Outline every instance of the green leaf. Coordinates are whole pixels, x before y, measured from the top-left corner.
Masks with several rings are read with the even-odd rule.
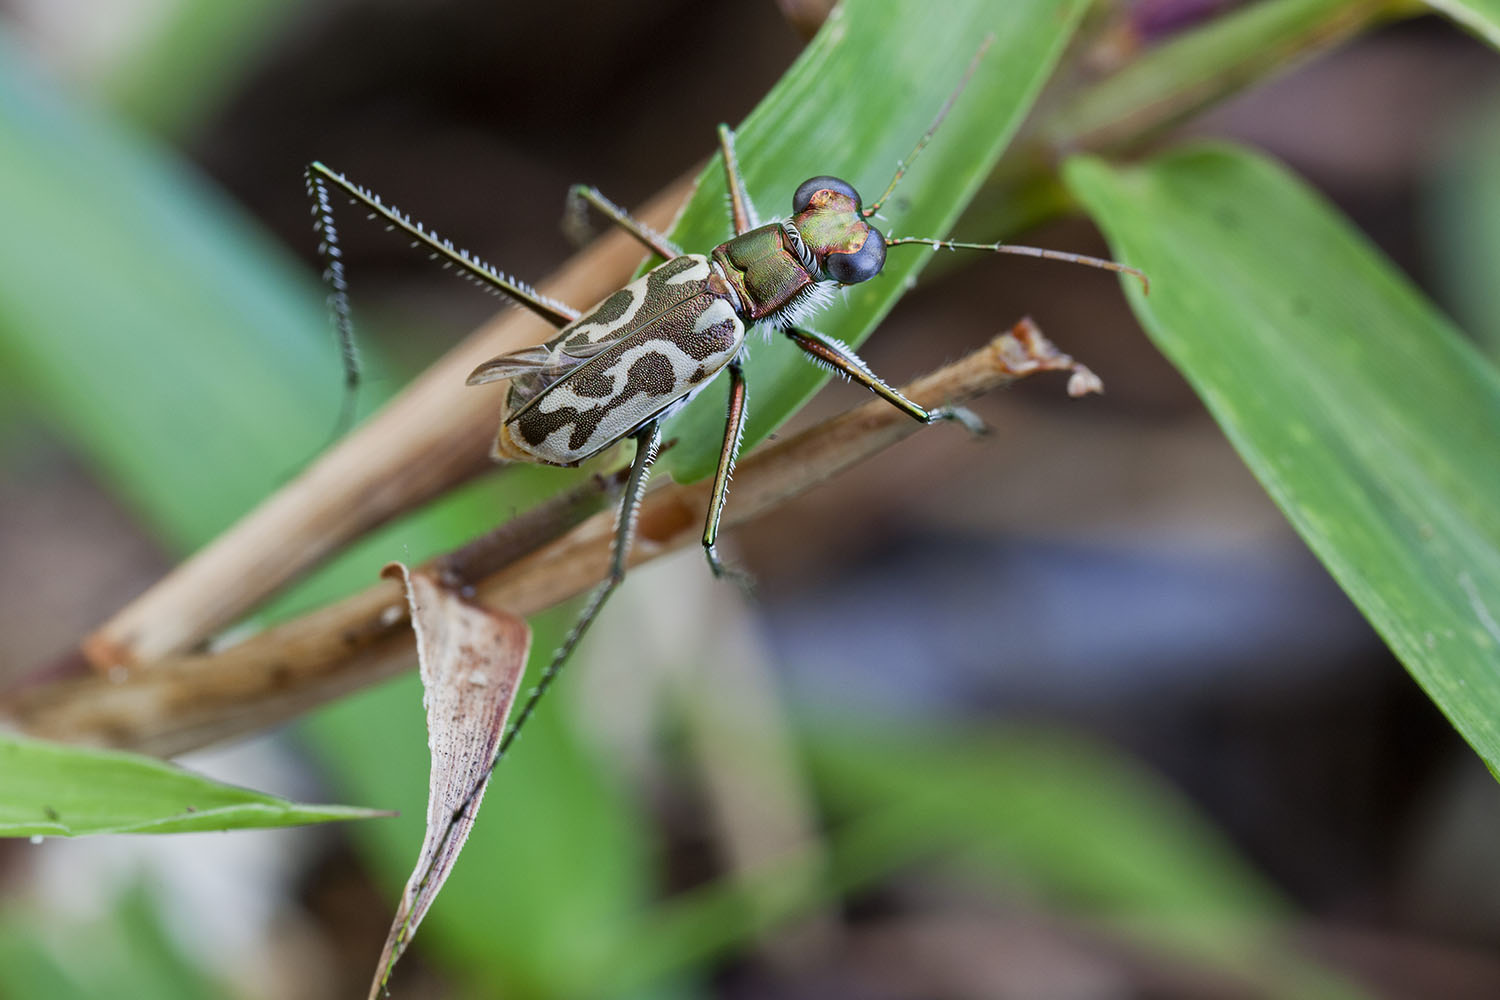
[[[1064,731],[1020,726],[982,735],[948,727],[942,730],[871,729],[817,726],[810,743],[814,774],[838,808],[857,817],[833,842],[834,876],[846,885],[905,857],[942,861],[963,885],[987,881],[1050,901],[1055,908],[1114,925],[1151,946],[1246,977],[1273,996],[1352,998],[1366,995],[1337,976],[1289,952],[1273,932],[1292,913],[1288,904],[1174,789],[1112,749]]]
[[[114,899],[112,909],[99,917],[80,919],[45,910],[45,923],[36,913],[10,908],[0,913],[0,997],[17,998],[45,997],[49,1000],[96,1000],[101,997],[149,997],[153,1000],[212,1000],[235,995],[180,950],[166,928],[161,906],[148,886],[135,883]]]
[[[1070,38],[1088,0],[965,0],[944,4],[939,17],[927,5],[852,1],[837,9],[814,40],[737,131],[737,156],[751,197],[765,220],[789,213],[791,195],[803,180],[818,174],[840,175],[870,200],[877,197],[960,80],[987,33],[995,40],[943,125],[877,221],[889,235],[944,236],[993,167]],[[827,380],[828,374],[779,337],[770,345],[752,344],[747,372],[749,398],[746,449],[770,433]],[[811,327],[852,344],[862,343],[910,285],[932,252],[918,247],[892,248],[882,276],[849,290],[847,301],[809,319]],[[661,459],[679,482],[708,475],[717,459],[724,426],[724,391],[709,389],[672,422],[666,432],[679,443]],[[671,235],[683,248],[702,252],[732,235],[725,207],[726,185],[721,161],[716,161],[703,175],[696,193]],[[998,318],[991,329],[973,331],[976,345],[1016,318]]]
[[[1430,6],[1446,14],[1496,47],[1500,49],[1500,0],[1425,0]]]
[[[266,58],[266,51],[291,19],[297,7],[289,0],[173,0],[162,13],[151,19],[151,28],[98,86],[102,96],[125,116],[158,132],[180,133],[222,104],[240,78]]]
[[[1221,15],[1150,48],[1104,80],[1086,89],[1046,121],[1045,138],[1048,148],[1099,151],[1138,144],[1189,115],[1322,50],[1334,46],[1376,21],[1396,15],[1389,0],[1264,0]]]
[[[1500,381],[1490,363],[1336,212],[1277,165],[1238,149],[1210,147],[1178,151],[1135,169],[1114,169],[1092,158],[1069,162],[1064,176],[1124,259],[1150,273],[1154,286],[1149,298],[1126,285],[1133,307],[1153,340],[1187,377],[1241,454],[1291,522],[1436,703],[1493,770],[1500,766],[1500,398]]]
[[[1382,22],[1422,11],[1398,0],[1258,0],[1207,19],[1133,54],[1116,70],[1076,88],[1059,88],[1060,106],[1039,116],[1021,147],[1007,155],[968,208],[957,230],[962,239],[984,242],[1008,238],[1075,208],[1053,166],[1059,150],[1105,154],[1129,153],[1196,114]],[[940,255],[933,267],[945,272],[966,261],[958,255]]]
[[[209,538],[284,478],[332,426],[337,410],[338,365],[318,293],[310,277],[301,275],[219,196],[184,166],[121,128],[67,104],[26,73],[26,62],[0,34],[0,209],[7,235],[0,243],[0,360],[12,368],[10,378],[112,482],[162,538],[181,548]],[[289,198],[301,197],[296,177],[288,179]]]
[[[380,811],[343,806],[305,805],[211,780],[153,758],[120,752],[69,746],[0,735],[0,836],[17,837],[52,836],[68,837],[104,833],[171,833],[283,826],[384,816]]]
[[[1050,894],[1108,912],[1179,919],[1207,917],[1263,920],[1285,916],[1289,907],[1179,795],[1119,754],[1064,732],[1015,727],[994,735],[947,731],[857,730],[853,727],[823,726],[812,731],[809,746],[816,776],[838,811],[875,810],[883,814],[889,844],[904,838],[910,845],[978,851],[964,867],[974,870],[1006,869]]]
[[[996,881],[1088,921],[1107,920],[1151,945],[1277,987],[1270,995],[1348,997],[1360,994],[1327,972],[1280,950],[1273,931],[1292,914],[1287,902],[1174,790],[1114,750],[1062,731],[1019,726],[985,734],[947,726],[942,731],[908,726],[818,722],[803,727],[804,746],[822,797],[836,816],[825,857],[817,852],[791,856],[741,882],[714,884],[669,900],[638,923],[608,956],[596,978],[618,984],[651,983],[667,970],[710,958],[773,925],[918,863],[942,866],[966,884]]]

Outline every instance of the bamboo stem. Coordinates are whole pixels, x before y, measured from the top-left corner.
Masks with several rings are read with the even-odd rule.
[[[486,468],[503,386],[457,389],[476,366],[495,355],[543,341],[555,331],[546,322],[520,309],[508,309],[480,328],[438,361],[385,407],[218,538],[182,563],[83,641],[83,652],[95,669],[153,669],[165,657],[193,648],[358,536],[448,490]],[[642,248],[628,236],[614,229],[573,258],[540,287],[543,292],[564,301],[592,304],[623,284],[641,260]],[[691,177],[677,180],[643,209],[641,219],[663,230],[692,189]]]
[[[0,711],[9,723],[34,735],[68,741],[113,745],[170,755],[276,724],[411,665],[414,655],[406,603],[399,583],[384,579],[364,591],[215,653],[168,656],[135,669],[119,667],[103,675],[43,685],[17,693]],[[586,590],[603,578],[616,513],[606,509],[573,526],[585,490],[607,490],[606,481],[586,486],[526,516],[536,535],[529,546],[510,541],[480,544],[484,559],[474,560],[474,544],[433,562],[451,573],[478,566],[487,576],[457,581],[475,587],[479,601],[527,616]],[[918,430],[922,426],[878,399],[799,434],[761,449],[742,462],[725,519],[726,528],[744,523]],[[906,394],[924,406],[961,402],[1037,371],[1072,371],[1069,391],[1076,395],[1098,388],[1093,375],[1060,352],[1025,319],[981,349],[905,388]],[[708,482],[655,489],[643,502],[632,566],[700,540],[708,498]]]

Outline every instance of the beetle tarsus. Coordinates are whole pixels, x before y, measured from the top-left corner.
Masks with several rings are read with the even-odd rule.
[[[588,216],[588,203],[584,195],[587,185],[573,184],[566,198],[561,227],[564,236],[576,247],[581,248],[587,245],[597,234]]]
[[[595,186],[576,184],[571,187],[566,200],[562,227],[565,235],[579,246],[584,246],[592,239],[594,232],[589,219],[588,210],[591,205],[612,224],[623,230],[653,253],[667,259],[682,256],[683,250],[664,236],[631,215],[624,209],[607,198]]]
[[[755,582],[754,577],[745,571],[734,568],[724,563],[719,556],[715,545],[707,545],[704,550],[711,570],[716,579],[733,581],[747,596],[754,593]]]
[[[965,407],[957,406],[944,406],[930,411],[931,422],[941,421],[952,421],[960,424],[974,436],[981,437],[989,434],[989,428],[977,414]]]

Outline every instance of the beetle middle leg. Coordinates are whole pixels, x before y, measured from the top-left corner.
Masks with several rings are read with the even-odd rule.
[[[564,228],[568,235],[583,242],[589,232],[587,221],[587,208],[591,206],[612,223],[620,227],[653,252],[666,259],[683,256],[683,250],[664,236],[632,216],[625,210],[611,201],[596,188],[588,185],[576,184],[570,188],[565,207]]]
[[[638,508],[659,449],[661,436],[659,420],[653,420],[634,433],[636,451],[624,491],[615,530],[609,572],[604,582],[590,597],[586,606],[540,676],[501,742],[491,765],[492,770],[512,745],[581,639],[598,615],[608,598],[624,579],[630,550],[634,539]]]
[[[745,584],[749,584],[749,577],[725,566],[717,555],[716,545],[722,513],[734,467],[741,443],[746,412],[746,384],[741,361],[735,360],[728,365],[730,379],[724,439],[711,491],[702,543],[711,569],[716,577],[730,576]]]
[[[979,417],[966,408],[948,406],[925,408],[911,400],[873,373],[861,358],[850,349],[836,341],[813,332],[790,327],[786,332],[792,341],[815,361],[846,378],[867,388],[913,418],[925,424],[930,424],[942,420],[958,422],[971,432],[977,434],[985,433],[986,428]]]

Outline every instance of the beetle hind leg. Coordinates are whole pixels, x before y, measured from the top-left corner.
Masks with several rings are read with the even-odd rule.
[[[584,609],[540,676],[501,742],[491,765],[491,771],[510,748],[580,641],[599,614],[608,598],[624,579],[630,550],[634,539],[637,513],[661,439],[659,421],[652,421],[634,433],[637,449],[626,484],[616,525],[609,572],[603,584],[594,591]]]

